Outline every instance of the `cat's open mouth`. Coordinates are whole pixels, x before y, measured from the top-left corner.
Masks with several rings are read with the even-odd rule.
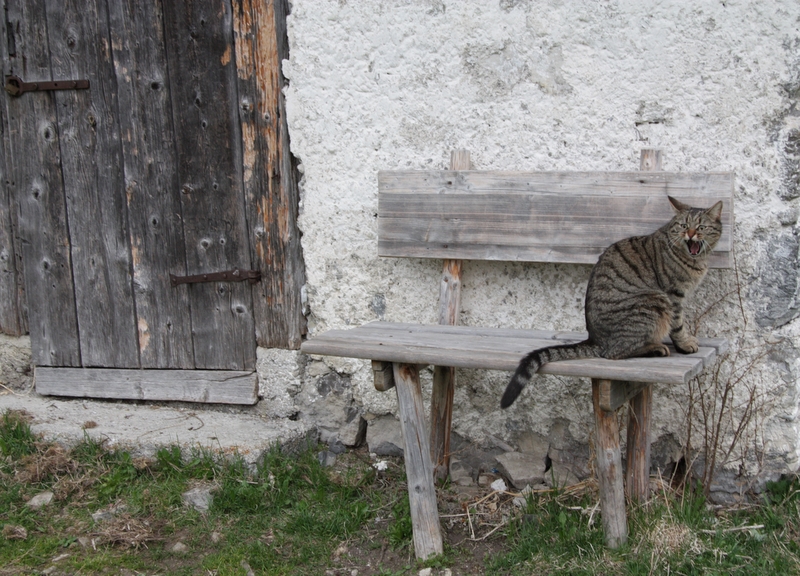
[[[696,256],[700,253],[702,246],[700,242],[693,240],[687,240],[687,246],[691,255]]]

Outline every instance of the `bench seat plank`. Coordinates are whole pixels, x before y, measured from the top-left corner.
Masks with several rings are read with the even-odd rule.
[[[570,332],[529,331],[515,329],[374,322],[356,328],[326,331],[303,343],[301,349],[306,354],[339,356],[409,364],[436,365],[511,371],[515,370],[522,356],[531,350],[551,345],[574,342],[585,338],[585,334]],[[640,382],[658,382],[670,384],[684,384],[713,361],[717,353],[716,343],[721,346],[723,341],[701,340],[701,349],[697,354],[684,355],[672,350],[673,354],[670,358],[637,358],[615,361],[600,359],[571,360],[547,364],[539,372],[548,374]]]
[[[463,327],[468,328],[470,332],[476,335],[488,338],[499,336],[506,338],[515,338],[551,340],[550,344],[564,344],[584,340],[589,335],[584,331],[561,331],[526,329],[486,327]],[[392,330],[403,332],[413,331],[422,327],[426,333],[447,335],[453,331],[447,326],[428,325],[411,323],[374,321],[361,326],[362,330],[370,330],[374,329],[382,332]],[[728,340],[723,338],[712,338],[700,337],[699,342],[702,347],[713,348],[719,356],[728,351]],[[669,339],[664,341],[669,344]]]

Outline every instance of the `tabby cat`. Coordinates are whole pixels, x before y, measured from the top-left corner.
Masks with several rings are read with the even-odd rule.
[[[694,208],[668,196],[676,214],[670,221],[651,235],[627,238],[612,245],[601,255],[590,276],[585,299],[585,318],[589,336],[586,341],[534,350],[522,359],[501,400],[502,409],[510,406],[542,365],[552,361],[597,357],[617,359],[641,356],[669,356],[669,349],[662,342],[668,333],[678,351],[686,354],[698,351],[698,341],[684,326],[682,306],[685,296],[698,285],[707,272],[709,255],[721,236],[722,201],[707,209]]]

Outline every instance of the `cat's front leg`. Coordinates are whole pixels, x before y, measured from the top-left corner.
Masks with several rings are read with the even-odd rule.
[[[699,344],[697,338],[688,332],[683,319],[682,304],[680,300],[673,300],[673,316],[671,326],[670,336],[677,350],[682,353],[687,354],[696,353],[699,349]]]
[[[682,353],[687,354],[696,353],[699,349],[699,344],[696,337],[688,333],[682,325],[679,329],[671,332],[670,336],[677,350]]]

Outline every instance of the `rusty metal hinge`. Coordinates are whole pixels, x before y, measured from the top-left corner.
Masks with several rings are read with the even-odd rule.
[[[184,276],[177,276],[170,274],[171,285],[175,287],[181,284],[185,284],[228,281],[229,282],[238,282],[248,280],[252,285],[261,280],[261,272],[257,270],[244,270],[234,269],[232,270],[213,273]]]
[[[41,81],[43,82],[26,82],[14,74],[5,77],[5,89],[11,96],[19,96],[26,92],[56,90],[64,90],[89,89],[89,80]]]

